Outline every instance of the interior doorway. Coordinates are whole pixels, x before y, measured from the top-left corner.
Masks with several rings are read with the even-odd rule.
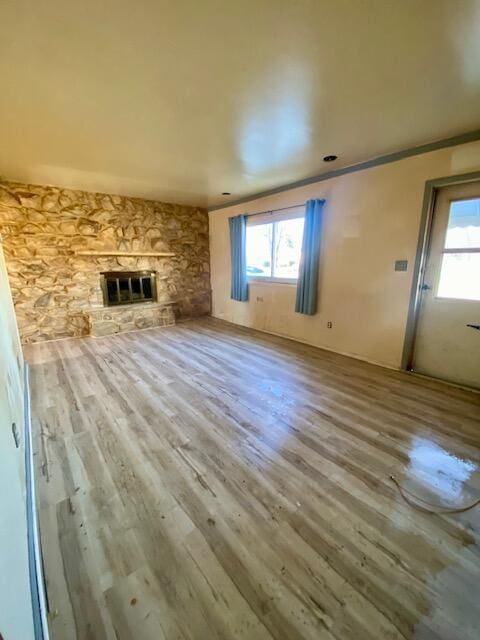
[[[420,281],[418,315],[411,368],[416,372],[462,385],[480,389],[480,181],[476,181],[437,189],[423,275]]]

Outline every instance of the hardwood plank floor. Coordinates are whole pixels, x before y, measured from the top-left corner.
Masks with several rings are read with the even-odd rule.
[[[49,621],[53,640],[95,639],[147,640],[324,640],[394,640],[407,639],[478,640],[480,624],[480,507],[455,515],[432,515],[411,508],[388,477],[393,473],[405,487],[423,499],[451,506],[470,502],[480,495],[480,395],[205,318],[168,328],[95,339],[76,339],[32,345],[25,350],[31,369],[32,402],[42,542],[50,610]]]

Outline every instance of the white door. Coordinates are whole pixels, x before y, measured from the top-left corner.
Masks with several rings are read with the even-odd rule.
[[[470,387],[480,388],[480,181],[440,189],[437,194],[430,237],[429,248],[422,286],[422,297],[414,348],[413,371]]]

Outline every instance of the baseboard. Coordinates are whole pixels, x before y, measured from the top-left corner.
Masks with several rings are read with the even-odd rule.
[[[418,372],[413,369],[406,372],[414,377],[418,378],[435,383],[440,383],[466,392],[480,394],[480,389],[478,388],[465,386],[448,380],[445,380],[424,374]]]
[[[49,640],[49,636],[47,616],[47,604],[38,523],[36,494],[33,455],[31,422],[30,403],[29,370],[29,366],[25,363],[24,376],[24,423],[25,451],[26,495],[26,508],[29,564],[30,581],[35,640]]]
[[[349,353],[332,349],[327,347],[314,344],[291,336],[232,322],[216,316],[209,316],[216,321],[228,325],[262,333],[289,340],[294,342],[339,355],[347,357],[392,371],[396,371],[407,375],[416,378],[464,391],[480,394],[480,390],[473,387],[469,387],[449,381],[419,373],[413,370],[406,370],[399,367],[397,368],[390,365]]]
[[[339,355],[351,358],[361,362],[364,362],[394,371],[406,372],[399,367],[396,367],[377,361],[370,359],[348,352],[341,351],[293,337],[289,335],[266,330],[251,326],[237,323],[226,320],[217,316],[211,315],[212,318],[216,320],[232,326],[239,327],[285,339],[290,340],[294,342]]]

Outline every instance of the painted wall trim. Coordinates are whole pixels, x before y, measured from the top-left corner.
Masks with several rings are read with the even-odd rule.
[[[30,581],[35,640],[49,640],[49,635],[47,617],[47,604],[38,523],[36,494],[34,473],[32,439],[30,404],[29,369],[28,364],[25,364],[24,373],[24,424],[26,485],[26,508]]]
[[[227,203],[213,206],[208,208],[208,211],[214,211],[223,209],[293,189],[314,183],[324,181],[333,178],[401,160],[402,159],[430,152],[449,147],[476,141],[480,139],[480,128],[473,131],[417,146],[400,151],[384,155],[359,163],[320,174],[291,183],[237,199]]]
[[[439,178],[426,181],[425,186],[415,262],[414,267],[404,343],[401,365],[402,370],[412,371],[416,331],[421,303],[421,288],[423,281],[430,240],[430,234],[433,218],[436,196],[439,188],[472,182],[480,180],[480,171],[470,173]]]

